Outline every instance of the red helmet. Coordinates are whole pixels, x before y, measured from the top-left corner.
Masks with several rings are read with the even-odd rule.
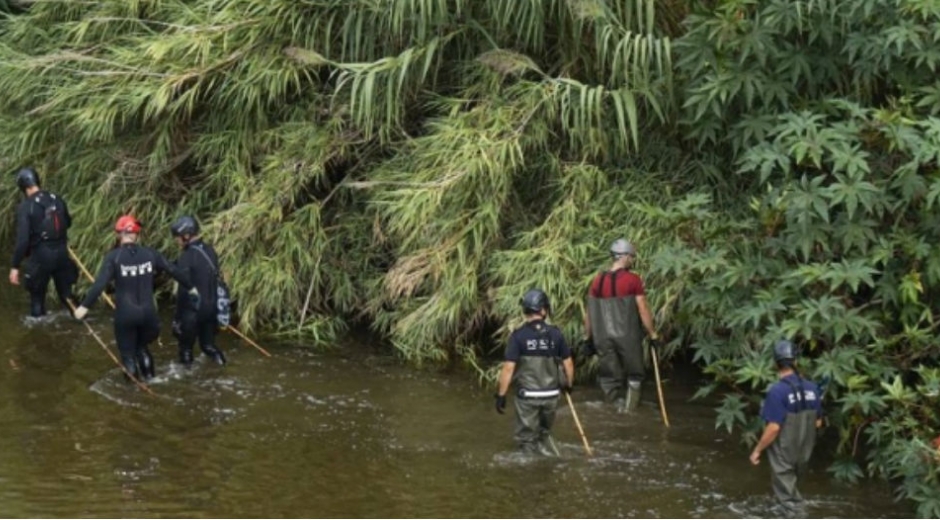
[[[115,225],[115,232],[119,233],[123,232],[128,233],[139,233],[142,227],[139,221],[134,217],[130,215],[124,215],[118,219]]]

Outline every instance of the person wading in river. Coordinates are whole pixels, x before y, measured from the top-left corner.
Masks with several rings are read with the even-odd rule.
[[[760,439],[749,457],[752,464],[758,465],[762,451],[767,450],[772,473],[772,487],[778,501],[786,514],[805,518],[804,501],[797,488],[798,477],[806,468],[815,445],[816,429],[822,426],[821,392],[816,383],[801,377],[797,371],[795,361],[797,355],[795,345],[789,340],[780,340],[772,347],[779,379],[769,390],[763,403],[761,415],[766,424]]]
[[[217,281],[219,270],[218,256],[212,246],[202,241],[198,222],[190,216],[181,216],[171,225],[170,230],[182,252],[176,263],[177,267],[186,274],[201,296],[198,308],[194,306],[188,294],[181,289],[178,292],[176,312],[173,323],[173,332],[178,341],[180,362],[189,367],[193,360],[193,347],[197,337],[202,352],[219,365],[226,365],[226,359],[222,351],[213,344],[218,324],[216,310]]]
[[[635,410],[639,406],[641,385],[645,373],[643,345],[644,330],[652,340],[658,339],[652,316],[647,303],[642,279],[631,271],[636,255],[636,249],[631,243],[623,239],[618,239],[609,247],[613,262],[609,270],[599,273],[590,286],[587,302],[588,311],[584,323],[588,344],[592,344],[599,357],[599,383],[607,402],[613,402],[619,412]]]
[[[16,210],[16,241],[9,278],[11,284],[18,285],[22,282],[30,296],[30,315],[37,318],[46,314],[45,302],[49,279],[53,280],[56,291],[62,304],[68,307],[68,302],[72,295],[72,286],[77,280],[79,271],[68,255],[67,230],[71,224],[71,218],[65,200],[53,193],[41,189],[39,175],[33,168],[23,168],[16,173],[16,182],[25,197]],[[21,280],[19,267],[28,256],[28,261]]]
[[[154,277],[157,272],[166,272],[186,288],[198,307],[199,292],[186,277],[157,251],[137,244],[142,225],[132,216],[126,215],[119,218],[115,225],[115,231],[119,236],[119,245],[105,256],[94,283],[81,305],[75,311],[75,318],[83,319],[110,281],[114,280],[115,292],[114,334],[126,371],[136,377],[152,378],[155,374],[155,366],[148,345],[159,336],[160,324],[153,293]]]
[[[574,376],[574,367],[571,352],[559,328],[544,323],[551,307],[548,297],[542,290],[534,289],[525,293],[521,301],[526,323],[511,334],[498,384],[498,391],[495,397],[497,413],[503,414],[505,410],[507,393],[512,383],[516,393],[514,401],[516,413],[516,425],[514,438],[524,453],[539,453],[557,457],[558,452],[550,433],[554,420],[557,403],[561,391],[570,392]],[[563,366],[563,375],[559,363]]]

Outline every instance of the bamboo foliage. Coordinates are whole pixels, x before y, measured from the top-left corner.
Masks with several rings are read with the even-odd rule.
[[[510,307],[492,307],[491,294],[507,277],[494,271],[491,256],[515,245],[516,221],[528,210],[531,177],[545,165],[584,163],[597,176],[608,163],[635,154],[649,114],[661,119],[671,102],[655,86],[671,82],[668,38],[657,32],[654,2],[520,1],[411,0],[369,1],[160,0],[65,2],[40,0],[4,23],[0,44],[0,88],[9,93],[0,103],[1,155],[7,168],[32,162],[76,210],[75,245],[96,262],[110,243],[109,225],[120,213],[133,211],[148,224],[146,240],[172,252],[165,225],[181,212],[195,213],[222,254],[246,327],[262,324],[309,333],[326,342],[345,320],[369,319],[406,357],[418,362],[480,355],[489,323],[516,314]],[[558,183],[567,167],[544,170],[541,182],[550,187]],[[312,318],[297,327],[301,307],[310,309]],[[566,202],[566,215],[576,212],[574,202]]]

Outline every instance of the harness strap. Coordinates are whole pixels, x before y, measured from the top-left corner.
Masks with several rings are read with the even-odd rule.
[[[788,379],[781,380],[786,383],[797,396],[798,406],[798,412],[806,411],[807,407],[805,400],[805,392],[802,378],[797,374],[797,383],[795,384]]]
[[[202,255],[209,265],[214,275],[218,278],[219,276],[219,272],[215,265],[211,259],[208,255],[199,245],[195,244],[190,244],[190,246],[197,251]]]

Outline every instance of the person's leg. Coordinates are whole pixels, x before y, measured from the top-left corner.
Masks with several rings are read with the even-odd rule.
[[[555,420],[558,398],[549,398],[540,401],[539,408],[539,450],[543,455],[550,456],[559,456],[560,453],[551,434],[551,429]]]
[[[174,334],[178,340],[179,361],[187,367],[191,365],[193,360],[193,347],[197,337],[197,316],[195,312],[190,310],[178,310],[177,316],[174,320]]]
[[[773,448],[767,450],[768,460],[771,470],[772,489],[779,504],[788,516],[798,516],[803,508],[803,499],[797,488],[797,471],[795,466],[785,460],[780,451]]]
[[[618,404],[623,398],[624,385],[623,374],[623,368],[614,344],[610,339],[596,344],[596,348],[599,362],[598,369],[598,382],[604,394],[605,402]]]
[[[198,322],[198,336],[200,347],[204,354],[212,359],[216,363],[220,365],[225,365],[227,361],[222,351],[215,344],[215,339],[217,324],[216,317],[212,316],[208,319],[203,319]]]
[[[69,308],[69,303],[72,297],[72,287],[77,281],[77,267],[68,256],[67,250],[64,246],[58,253],[56,270],[52,273],[52,277],[56,291],[60,301],[64,307]]]
[[[160,325],[158,316],[155,311],[148,312],[146,318],[139,329],[138,340],[135,353],[144,378],[149,379],[155,377],[155,364],[152,355],[149,350],[149,344],[158,338]]]
[[[514,405],[516,413],[516,423],[514,439],[521,450],[527,453],[537,453],[539,436],[539,409],[531,400],[523,399],[518,396],[514,398]]]
[[[138,338],[138,329],[136,325],[124,323],[118,319],[115,318],[114,333],[120,354],[122,364],[126,372],[125,377],[129,381],[128,373],[135,378],[139,379],[140,375],[135,357]]]
[[[636,410],[639,406],[641,398],[642,383],[644,376],[644,367],[643,362],[642,343],[632,343],[626,339],[617,346],[618,352],[622,362],[623,370],[623,376],[626,383],[626,395],[624,411],[631,412]]]
[[[29,259],[25,271],[24,281],[23,282],[30,295],[30,316],[35,317],[40,317],[46,314],[45,302],[49,280],[52,272],[44,265],[44,258],[38,253]]]

